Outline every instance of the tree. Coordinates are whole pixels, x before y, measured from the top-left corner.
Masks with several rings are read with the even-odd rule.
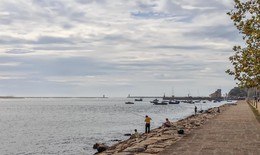
[[[243,2],[240,0],[234,0],[234,9],[227,13],[230,17],[234,24],[242,35],[243,39],[245,42],[245,47],[238,46],[234,46],[233,50],[235,51],[235,55],[234,55],[229,58],[234,67],[234,70],[228,69],[226,72],[231,75],[233,75],[235,80],[239,80],[237,84],[241,87],[246,88],[250,88],[254,87],[260,90],[260,42],[259,44],[260,38],[260,16],[259,18],[260,10],[260,0],[244,0]]]

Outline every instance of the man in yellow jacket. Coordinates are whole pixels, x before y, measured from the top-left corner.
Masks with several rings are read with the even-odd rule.
[[[145,124],[146,122],[145,127],[145,133],[150,133],[150,121],[152,120],[147,114],[145,117]]]

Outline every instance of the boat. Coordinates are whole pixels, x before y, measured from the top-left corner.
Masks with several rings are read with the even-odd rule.
[[[168,105],[169,102],[167,100],[163,100],[163,101],[155,103],[153,104],[156,105]]]
[[[127,102],[124,103],[126,104],[134,104],[134,102],[127,101]]]
[[[186,100],[184,101],[183,102],[183,103],[187,103],[191,104],[195,103],[191,100]]]
[[[136,101],[143,101],[143,99],[141,98],[137,99],[134,100]]]
[[[150,101],[150,103],[158,103],[160,101],[157,99],[153,99],[155,100]]]
[[[177,100],[171,100],[170,99],[169,104],[179,104],[181,102]]]

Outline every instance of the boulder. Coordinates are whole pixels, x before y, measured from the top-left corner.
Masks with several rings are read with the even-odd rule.
[[[163,148],[148,148],[145,152],[145,153],[149,153],[153,154],[161,152],[161,151],[165,149]]]
[[[145,148],[143,147],[137,146],[133,146],[135,147],[129,147],[122,151],[125,152],[144,152],[145,150]]]
[[[127,134],[124,134],[124,136],[131,136],[133,134],[129,133],[125,133]]]
[[[181,130],[178,130],[178,134],[184,134],[184,130],[183,129],[179,129]]]
[[[100,153],[108,149],[108,146],[102,143],[97,143],[93,145],[93,149],[97,149],[98,153]]]

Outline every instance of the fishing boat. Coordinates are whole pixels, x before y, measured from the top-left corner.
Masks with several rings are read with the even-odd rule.
[[[134,102],[127,101],[127,102],[124,103],[126,104],[134,104]]]
[[[187,103],[191,104],[195,103],[191,100],[186,100],[184,101],[183,102],[183,103]]]
[[[169,104],[179,104],[181,102],[177,100],[171,100],[170,99]]]
[[[157,99],[153,99],[155,100],[150,101],[150,103],[158,103],[160,101]]]
[[[137,99],[134,100],[136,101],[143,101],[143,99],[141,98]]]
[[[153,104],[156,105],[168,105],[169,102],[167,100],[163,100],[163,101],[155,103]]]

